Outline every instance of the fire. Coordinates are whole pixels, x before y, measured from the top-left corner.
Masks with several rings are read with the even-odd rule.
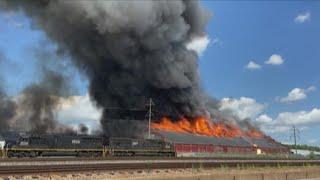
[[[199,117],[194,119],[195,120],[189,120],[185,118],[181,118],[180,120],[176,121],[175,122],[170,119],[166,117],[163,117],[160,121],[159,123],[152,123],[151,125],[152,129],[156,129],[165,131],[169,131],[183,133],[189,133],[207,136],[222,137],[238,137],[242,136],[251,137],[262,137],[263,135],[262,133],[256,130],[251,130],[245,131],[234,125],[230,124],[223,123],[217,122],[213,122],[203,117]]]

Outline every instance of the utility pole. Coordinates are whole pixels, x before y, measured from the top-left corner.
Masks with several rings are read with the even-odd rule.
[[[298,133],[301,133],[299,131],[295,126],[294,124],[292,129],[293,133],[294,143],[295,149],[295,153],[298,154],[297,151],[297,139]]]
[[[148,121],[148,138],[151,139],[151,126],[152,112],[152,107],[153,103],[152,98],[150,98],[149,102],[149,106]]]
[[[296,128],[297,127],[293,126],[293,133],[294,137],[295,151],[297,155],[297,148],[296,135]]]

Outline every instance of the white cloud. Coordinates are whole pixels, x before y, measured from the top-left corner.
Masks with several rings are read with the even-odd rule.
[[[308,92],[316,91],[317,88],[315,86],[311,86],[305,90]]]
[[[287,103],[289,103],[302,100],[307,98],[307,96],[304,89],[296,88],[295,88],[289,92],[287,97],[284,97],[280,99],[280,102]]]
[[[272,122],[272,118],[265,114],[263,114],[258,117],[256,119],[257,122],[263,124]]]
[[[300,130],[309,128],[314,124],[320,124],[320,108],[315,108],[309,111],[284,112],[279,113],[275,118],[272,117],[267,114],[261,114],[266,109],[267,105],[259,103],[254,99],[246,97],[242,97],[238,99],[226,98],[221,99],[221,105],[220,109],[222,113],[229,113],[227,114],[233,113],[232,115],[240,117],[241,119],[250,118],[254,120],[254,124],[259,125],[260,129],[268,134],[289,134],[292,128],[292,125],[296,125]],[[316,88],[312,85],[304,91],[314,91]]]
[[[274,54],[272,55],[271,55],[269,59],[265,62],[266,64],[275,65],[280,65],[284,63],[284,59],[279,55],[278,54]]]
[[[277,117],[274,119],[265,114],[259,116],[256,120],[261,126],[261,129],[266,132],[271,133],[287,133],[292,128],[292,124],[300,127],[299,129],[303,128],[307,129],[308,127],[309,126],[316,123],[320,123],[320,110],[319,108],[315,108],[310,111],[285,112],[283,112],[279,113]]]
[[[94,121],[98,122],[101,116],[101,110],[97,109],[91,102],[88,94],[84,95],[86,96],[74,96],[67,98],[61,98],[60,102],[60,106],[58,111],[57,114],[57,119],[61,122],[63,122],[67,124],[69,123],[82,122],[80,123]]]
[[[246,68],[252,70],[261,69],[261,65],[258,64],[253,61],[250,61],[246,66]]]
[[[208,36],[203,36],[201,37],[196,37],[191,40],[192,41],[187,44],[186,43],[186,48],[189,50],[193,50],[197,52],[198,55],[202,55],[203,52],[207,49],[208,45],[210,42],[210,40]],[[218,39],[214,39],[214,43],[218,43]]]
[[[311,17],[311,13],[309,12],[303,12],[305,13],[301,13],[296,16],[294,20],[296,23],[303,23],[307,21],[310,21]]]
[[[220,110],[223,111],[231,111],[233,112],[235,116],[237,116],[242,119],[249,118],[253,118],[255,117],[263,111],[266,107],[266,105],[258,103],[255,99],[250,98],[246,97],[241,97],[240,99],[224,98],[221,101],[221,105]]]
[[[302,125],[314,123],[320,123],[320,109],[316,108],[315,108],[308,112],[308,111],[289,112],[284,112],[279,114],[275,121],[276,121],[277,124],[291,125],[292,124],[298,125]]]
[[[285,103],[290,103],[302,100],[307,98],[307,93],[311,92],[316,90],[316,87],[314,86],[310,86],[310,87],[306,89],[296,88],[292,89],[288,94],[287,96],[279,99],[280,102]]]

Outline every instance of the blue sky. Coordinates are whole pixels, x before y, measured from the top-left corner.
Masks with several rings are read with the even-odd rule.
[[[299,143],[303,143],[320,145],[320,135],[318,131],[320,127],[320,91],[320,70],[320,50],[319,46],[320,38],[320,3],[315,1],[301,2],[270,1],[258,2],[252,1],[244,2],[202,1],[202,5],[214,14],[207,27],[207,31],[210,42],[205,50],[200,56],[199,63],[203,89],[209,94],[220,99],[224,99],[224,108],[238,111],[241,116],[251,117],[255,123],[259,123],[263,130],[273,137],[283,142],[290,142],[290,127],[295,124],[301,131]],[[32,28],[30,21],[22,14],[15,14],[1,13],[0,18],[0,49],[5,55],[9,61],[1,64],[1,74],[4,78],[7,90],[11,96],[17,95],[21,89],[31,82],[38,80],[38,75],[35,70],[36,64],[35,58],[30,51],[34,48],[39,48],[39,42],[47,40],[40,30]],[[87,81],[75,71],[77,95],[86,95]],[[282,62],[265,64],[273,54]],[[251,60],[254,64],[255,69],[246,67]],[[54,52],[54,45],[48,45],[48,50]]]
[[[214,44],[210,43],[207,49],[200,58],[200,66],[204,89],[209,93],[219,98],[230,97],[236,98],[247,97],[254,99],[259,103],[268,105],[264,111],[269,117],[276,118],[280,112],[287,112],[310,111],[314,108],[319,108],[320,104],[320,94],[318,90],[307,93],[307,98],[290,103],[282,103],[276,100],[279,97],[284,97],[288,95],[288,92],[295,88],[305,89],[311,86],[319,88],[320,82],[320,72],[318,69],[320,65],[319,37],[320,27],[319,21],[320,17],[320,2],[287,2],[283,1],[279,2],[274,1],[256,2],[252,1],[246,2],[203,1],[204,6],[213,12],[213,17],[207,29],[211,41],[218,41]],[[317,122],[311,123],[312,125],[302,123],[301,131],[300,136],[301,141],[311,144],[315,143],[319,144],[319,130],[320,118]],[[274,54],[278,54],[284,59],[284,63],[280,65],[268,65],[264,63]],[[283,141],[290,141],[290,132],[272,133],[270,135],[274,136]],[[249,61],[254,61],[262,66],[260,69],[252,70],[245,68]],[[294,19],[300,15],[305,15],[307,12],[311,16],[303,22],[298,22]]]

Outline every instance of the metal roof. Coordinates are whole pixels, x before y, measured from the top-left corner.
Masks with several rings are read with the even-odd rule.
[[[189,144],[211,144],[217,146],[226,146],[247,147],[251,147],[255,145],[260,148],[284,148],[284,146],[270,138],[253,138],[243,137],[225,138],[211,137],[192,134],[184,133],[178,133],[172,132],[155,130],[154,133],[157,136],[166,140],[167,141],[174,143]]]
[[[245,138],[246,140],[252,144],[254,144],[261,148],[287,148],[274,140],[270,138]]]
[[[209,144],[223,146],[231,146],[244,147],[248,147],[253,146],[249,143],[244,139],[240,137],[232,138],[222,138],[203,136],[197,135],[184,133],[180,133],[161,131],[157,131],[154,133],[167,141],[174,143],[189,144]]]

